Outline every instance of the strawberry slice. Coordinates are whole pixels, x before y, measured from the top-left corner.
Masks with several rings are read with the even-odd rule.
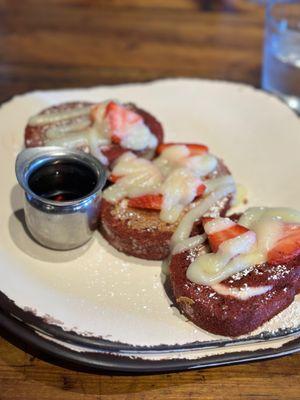
[[[147,209],[156,210],[160,210],[162,206],[163,197],[161,194],[157,194],[153,195],[154,194],[147,194],[149,195],[145,195],[129,199],[128,202],[128,206],[135,208]]]
[[[207,153],[209,149],[208,148],[206,145],[198,144],[177,143],[162,143],[164,144],[160,144],[157,149],[157,153],[160,154],[166,149],[171,146],[178,145],[184,145],[188,147],[190,154],[190,156],[203,155]]]
[[[201,197],[205,191],[206,189],[206,185],[202,184],[200,184],[197,189],[196,197]]]
[[[213,220],[215,218],[211,217],[202,217],[202,224],[204,225],[209,222]]]
[[[112,101],[107,104],[104,116],[108,123],[110,129],[111,135],[111,139],[113,143],[118,144],[121,142],[122,137],[124,137],[131,126],[142,120],[142,118],[140,115],[129,109],[125,106]]]
[[[123,154],[129,150],[115,144],[111,144],[107,146],[103,146],[101,149],[101,151],[103,154],[108,160],[108,164],[112,164],[115,161]]]
[[[268,262],[272,264],[277,264],[286,263],[296,257],[300,255],[300,227],[293,226],[284,226],[284,237],[279,240],[275,245],[268,253]]]
[[[157,210],[161,210],[162,207],[163,197],[161,194],[154,195],[148,194],[150,195],[145,195],[138,197],[129,199],[128,204],[130,207],[137,208],[148,209]],[[206,187],[204,184],[200,184],[198,188],[196,197],[200,197],[203,193],[205,191]],[[109,178],[112,182],[116,182],[120,177],[117,177],[113,175],[112,174]]]
[[[128,202],[129,207],[140,208],[155,210],[161,210],[162,207],[163,197],[161,194],[146,194],[146,195],[129,199]],[[202,196],[203,192],[205,191],[206,187],[204,184],[202,184],[198,186],[196,198]],[[116,177],[111,175],[109,179],[109,180],[114,179],[115,179],[115,183],[117,181],[119,177]]]
[[[214,253],[218,251],[219,246],[224,242],[230,239],[232,239],[250,230],[242,225],[236,224],[232,226],[231,226],[226,229],[212,233],[213,234],[208,234],[208,240],[211,248]],[[215,218],[203,217],[202,220],[203,225],[205,230],[205,224],[211,221]]]
[[[109,101],[106,107],[105,113],[104,115],[106,118],[108,114],[115,111],[116,110],[118,105],[116,105],[118,104],[112,101]]]
[[[111,142],[114,144],[120,144],[121,142],[121,137],[115,134],[112,134],[111,137]]]
[[[115,183],[122,177],[120,176],[116,176],[118,175],[111,174],[110,176],[109,174],[108,180],[113,183]]]

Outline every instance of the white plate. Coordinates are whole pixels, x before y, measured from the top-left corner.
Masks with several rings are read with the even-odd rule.
[[[248,86],[224,82],[183,79],[175,79],[150,83],[86,89],[36,92],[16,97],[0,108],[1,209],[0,218],[2,225],[0,236],[0,290],[20,308],[32,312],[64,330],[134,346],[172,346],[223,340],[223,338],[205,332],[186,320],[172,307],[162,284],[161,267],[160,262],[148,262],[123,255],[115,250],[97,233],[92,242],[80,249],[67,252],[57,252],[43,248],[29,238],[22,223],[23,194],[15,179],[14,168],[15,157],[22,147],[24,127],[29,116],[52,104],[73,100],[100,101],[107,98],[118,98],[123,101],[132,101],[152,113],[163,123],[167,141],[203,142],[209,146],[212,152],[223,158],[231,170],[237,182],[241,182],[248,188],[251,205],[300,207],[300,189],[298,182],[300,167],[300,123],[295,114],[276,98]],[[300,325],[300,301],[295,301],[288,309],[254,332],[253,337],[264,331],[271,335],[279,329],[297,329]],[[259,344],[258,348],[272,345],[267,343]]]

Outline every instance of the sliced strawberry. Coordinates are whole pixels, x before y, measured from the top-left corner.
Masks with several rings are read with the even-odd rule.
[[[146,195],[134,198],[129,199],[128,204],[130,207],[146,209],[160,210],[162,207],[163,196],[161,194],[155,195],[148,194],[150,195]],[[197,190],[197,197],[200,197],[203,193],[205,191],[206,187],[204,184],[200,184]],[[112,175],[111,175],[109,179],[113,182],[115,182],[120,178]]]
[[[213,220],[215,218],[209,217],[202,217],[202,224],[204,225],[209,222]]]
[[[171,146],[178,145],[184,145],[188,147],[190,154],[190,156],[202,155],[207,153],[209,149],[208,148],[206,145],[199,144],[195,144],[177,143],[162,143],[164,144],[160,144],[157,149],[157,153],[160,154],[167,148]]]
[[[107,104],[104,116],[106,117],[107,115],[117,109],[117,103],[116,103],[112,101],[111,101]]]
[[[207,146],[206,145],[198,144],[187,144],[187,146],[190,152],[190,156],[202,155],[207,153],[209,150]]]
[[[140,115],[129,109],[125,106],[112,101],[111,101],[106,105],[105,115],[104,115],[108,122],[111,133],[111,138],[113,143],[118,144],[120,143],[121,139],[126,133],[129,127],[132,125],[143,119]]]
[[[108,178],[109,181],[113,183],[117,182],[121,177],[113,174],[111,174]]]
[[[112,144],[111,145],[105,146],[104,145],[101,149],[102,154],[108,159],[108,164],[110,165],[115,161],[123,154],[129,150],[127,149],[126,149],[120,146],[121,145]]]
[[[278,241],[272,249],[268,253],[268,263],[275,264],[286,263],[296,257],[300,255],[300,226],[293,226],[288,224],[283,229],[284,233],[284,237]]]
[[[211,248],[213,252],[217,252],[220,245],[224,242],[230,239],[232,239],[248,231],[249,231],[249,229],[245,227],[238,224],[236,224],[226,229],[212,233],[213,234],[208,234],[208,240]],[[204,225],[208,222],[212,221],[214,218],[203,217],[202,220],[203,225]]]
[[[112,134],[111,137],[111,142],[115,144],[119,144],[121,143],[121,139],[120,136],[115,135],[117,134]]]
[[[202,184],[200,184],[197,189],[196,197],[201,197],[205,191],[206,189],[206,185]]]
[[[160,210],[162,206],[163,196],[160,194],[155,195],[149,194],[145,195],[134,198],[129,199],[128,202],[128,206],[135,208],[148,209],[156,210]]]

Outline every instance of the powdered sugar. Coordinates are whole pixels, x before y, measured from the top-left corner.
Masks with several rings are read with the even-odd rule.
[[[268,280],[273,281],[279,280],[285,277],[291,273],[291,270],[289,269],[284,265],[274,265],[276,266],[271,266],[268,268],[270,272],[270,277],[269,275]]]

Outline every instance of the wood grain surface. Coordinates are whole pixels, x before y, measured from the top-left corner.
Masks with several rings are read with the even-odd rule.
[[[264,9],[253,2],[234,0],[220,1],[202,0],[5,0],[0,0],[0,102],[15,94],[35,89],[88,86],[100,84],[112,84],[135,81],[143,81],[164,77],[186,76],[228,80],[244,82],[259,86],[260,79]],[[4,339],[0,339],[0,400],[67,399],[239,399],[278,399],[291,400],[300,398],[300,355],[237,366],[223,367],[178,373],[134,376],[113,374],[89,374],[59,367],[34,357],[20,350]]]
[[[12,95],[37,88],[46,88],[86,86],[134,81],[142,81],[165,77],[183,76],[212,78],[246,82],[259,86],[260,78],[264,9],[250,1],[174,0],[0,0],[0,102]]]
[[[149,375],[130,375],[90,374],[78,372],[55,366],[28,355],[2,340],[0,344],[0,400],[25,400],[82,399],[86,400],[107,399],[121,400],[134,399],[144,399],[148,400],[161,399],[193,399],[210,400],[214,399],[231,400],[255,400],[259,399],[270,400],[282,399],[287,400],[299,400],[300,388],[300,354],[279,359],[236,366],[214,368],[195,371]]]

